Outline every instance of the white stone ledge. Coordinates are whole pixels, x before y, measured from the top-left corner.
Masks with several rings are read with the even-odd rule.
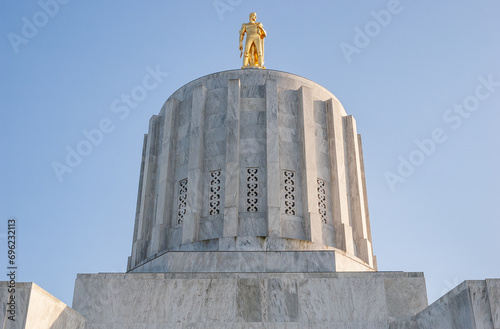
[[[251,237],[219,238],[188,243],[172,248],[165,252],[156,254],[127,271],[132,272],[257,272],[318,272],[375,271],[369,265],[359,258],[330,246],[303,240],[274,237]]]
[[[319,273],[326,272],[350,272],[354,271],[365,272],[373,272],[374,270],[362,261],[351,256],[340,250],[311,250],[309,251],[175,251],[167,252],[130,270],[129,272],[160,272],[207,273],[242,272],[281,272],[286,273],[301,272],[308,273],[315,272]]]

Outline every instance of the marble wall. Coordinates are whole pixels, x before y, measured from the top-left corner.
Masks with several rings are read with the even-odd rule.
[[[8,290],[9,282],[0,282],[0,300],[2,308],[2,312],[0,312],[0,321],[3,329],[65,329],[69,328],[74,329],[85,329],[85,318],[80,314],[56,298],[34,283],[28,282],[17,282],[14,294],[16,305],[14,321],[5,318],[6,302],[11,299]],[[7,313],[7,317],[13,315]]]
[[[280,273],[268,274],[246,273],[171,273],[79,274],[76,281],[73,307],[87,318],[87,329],[190,328],[336,328],[343,329],[390,328],[388,319],[401,320],[415,315],[427,306],[424,278],[421,273],[386,272],[382,273]]]
[[[354,119],[346,114],[342,106],[333,94],[314,82],[292,74],[269,70],[233,70],[212,74],[192,81],[175,92],[167,101],[158,115],[152,117],[148,133],[145,138],[132,251],[127,270],[133,269],[169,250],[200,241],[236,237],[277,237],[307,241],[344,251],[376,270],[376,263],[372,249],[360,137],[357,133]]]
[[[451,328],[456,329],[496,329],[500,328],[500,279],[487,279],[483,280],[465,281],[456,287],[425,309],[409,319],[405,321],[395,321],[391,324],[390,329],[447,329]]]

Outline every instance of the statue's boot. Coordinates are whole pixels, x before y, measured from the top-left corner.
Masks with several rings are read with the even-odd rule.
[[[265,69],[264,65],[263,67],[264,61],[264,59],[262,55],[258,56],[258,63],[260,68]]]
[[[249,60],[250,58],[248,53],[245,53],[244,56],[243,63],[243,67],[241,68],[244,68],[248,66],[249,62]]]

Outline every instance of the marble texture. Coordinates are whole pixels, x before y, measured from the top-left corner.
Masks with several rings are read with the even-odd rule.
[[[297,273],[147,273],[79,274],[76,280],[72,309],[35,284],[23,282],[16,283],[16,322],[7,321],[5,329],[112,329],[135,328],[141,329],[180,328],[330,328],[353,329],[498,329],[498,316],[500,289],[500,279],[465,281],[428,307],[423,273],[385,272],[351,273]],[[8,282],[0,282],[0,300],[6,301],[8,297]],[[5,320],[1,311],[0,324]]]
[[[205,107],[207,95],[207,89],[203,86],[199,86],[194,90],[193,94],[190,129],[190,138],[188,168],[188,172],[187,176],[188,182],[187,191],[188,189],[187,198],[186,213],[182,227],[182,243],[190,243],[199,239],[199,230],[203,200],[203,192],[204,182],[203,175],[204,171],[203,164],[204,154],[205,148],[203,147],[204,143],[205,119]]]
[[[154,220],[151,237],[151,244],[148,253],[148,257],[162,250],[166,250],[166,229],[168,225],[167,221],[169,217],[168,210],[168,205],[171,203],[174,184],[174,180],[172,174],[173,159],[167,156],[171,151],[175,145],[173,135],[172,137],[173,114],[175,107],[178,103],[175,99],[171,99],[165,103],[161,111],[163,120],[158,123],[164,126],[160,131],[161,145],[160,155],[158,161],[163,164],[158,170],[158,193],[161,197],[157,198]]]
[[[492,320],[494,329],[500,329],[500,279],[486,279],[485,281],[487,290],[488,298],[490,303],[491,313]]]
[[[73,307],[87,318],[87,328],[277,328],[389,328],[389,318],[395,320],[418,314],[427,304],[424,279],[421,273],[386,272],[382,273],[209,273],[151,273],[107,274],[79,274],[76,281]],[[399,306],[400,302],[409,306],[404,309]]]
[[[69,328],[74,329],[85,329],[85,318],[80,314],[56,298],[34,283],[28,282],[17,282],[15,290],[16,310],[15,322],[4,318],[5,304],[9,296],[8,289],[8,282],[0,282],[0,299],[3,310],[0,314],[0,321],[2,328],[7,329],[65,329]]]
[[[267,200],[267,235],[273,237],[280,236],[281,219],[280,216],[280,170],[279,153],[280,149],[279,144],[278,115],[278,93],[276,80],[266,80],[266,87],[266,146]]]
[[[349,207],[354,236],[354,240],[357,251],[356,255],[372,266],[373,266],[373,253],[371,249],[371,243],[368,239],[369,234],[368,229],[364,198],[365,194],[363,190],[360,153],[355,119],[350,115],[345,118],[345,137],[347,152],[347,172],[349,181],[347,185],[348,189]]]
[[[344,252],[336,250],[327,251],[323,250],[320,251],[199,251],[195,252],[189,251],[183,251],[167,252],[131,270],[130,273],[152,272],[167,273],[182,272],[197,273],[195,272],[212,273],[243,272],[281,272],[285,273],[296,272],[312,273],[333,272],[348,272],[352,271],[365,272],[370,272],[374,270],[358,259],[354,259]]]
[[[348,199],[341,196],[347,195],[347,179],[345,170],[346,166],[344,138],[344,122],[338,108],[343,106],[339,102],[333,99],[329,99],[326,103],[326,108],[327,126],[330,156],[331,184],[330,183],[331,199],[329,204],[332,211],[332,220],[336,235],[336,246],[350,254],[354,254],[354,249],[353,230],[349,213]]]
[[[338,249],[331,247],[325,250],[324,245],[301,240],[277,238],[251,237],[214,239],[183,245],[175,250],[162,253],[129,270],[134,273],[145,272],[229,272],[345,272],[352,271],[369,272],[374,270],[360,259]]]
[[[177,250],[201,241],[237,237],[277,237],[309,241],[322,245],[322,250],[334,247],[362,260],[372,269],[376,268],[372,249],[360,139],[356,131],[355,122],[346,112],[334,95],[316,83],[292,74],[270,70],[233,70],[211,74],[188,83],[170,96],[158,115],[152,117],[148,133],[145,138],[133,244],[128,269],[134,268],[166,252]],[[220,171],[220,189],[217,194],[220,205],[216,212],[210,211],[211,184],[209,175],[214,171]],[[322,219],[318,203],[318,179],[325,182],[325,201],[321,206],[327,216]],[[248,182],[249,170],[258,171],[256,182]],[[181,197],[180,182],[187,179],[187,192]],[[285,184],[287,173],[293,176]]]
[[[239,150],[240,128],[239,121],[240,113],[239,109],[240,105],[240,80],[236,79],[228,80],[228,94],[226,120],[226,138],[225,191],[224,210],[223,237],[233,236],[237,236],[238,225],[239,193]]]
[[[312,92],[310,88],[303,86],[299,90],[299,104],[300,130],[302,133],[302,150],[303,154],[302,177],[303,217],[305,232],[305,239],[317,243],[322,243],[321,223],[318,211],[317,179],[318,177],[316,157],[316,144],[313,105]]]
[[[423,310],[405,321],[393,321],[390,326],[390,329],[447,329],[451,328],[456,329],[496,329],[500,328],[498,320],[498,312],[499,305],[498,296],[500,284],[500,279],[488,279],[484,280],[465,281],[450,291],[445,295]]]

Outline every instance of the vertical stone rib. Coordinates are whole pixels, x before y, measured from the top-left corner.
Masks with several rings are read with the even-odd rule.
[[[228,84],[228,94],[226,120],[226,159],[225,182],[224,216],[223,229],[223,237],[233,237],[238,235],[238,209],[239,187],[239,146],[240,132],[239,128],[240,116],[240,79],[229,79]]]
[[[193,92],[190,132],[190,140],[188,160],[188,176],[186,213],[183,220],[182,237],[182,244],[192,242],[198,241],[200,219],[201,219],[203,191],[203,171],[204,149],[204,134],[205,110],[207,90],[204,86],[199,86]]]
[[[159,170],[157,191],[158,201],[157,199],[156,213],[151,240],[151,244],[149,257],[165,249],[167,244],[167,235],[166,230],[170,224],[168,218],[172,208],[173,188],[175,185],[174,169],[175,145],[175,110],[180,102],[174,98],[170,98],[165,104],[162,110],[163,114],[163,121],[161,147],[159,155]]]
[[[267,167],[267,220],[268,236],[272,236],[276,237],[280,236],[280,180],[279,157],[279,141],[278,118],[278,93],[276,80],[266,80],[266,145]]]
[[[365,173],[363,153],[362,146],[362,141],[361,136],[362,135],[358,134],[358,145],[360,164],[362,184],[363,198],[364,202],[365,218],[365,223],[367,231],[367,238],[371,252],[373,254],[373,248],[372,242],[371,227],[368,204],[367,191]],[[376,257],[372,254],[373,260],[373,264],[370,264],[377,270]]]
[[[358,251],[359,257],[373,267],[373,263],[371,245],[368,239],[368,232],[366,222],[366,216],[363,189],[362,183],[361,168],[359,153],[359,149],[355,119],[351,116],[346,117],[346,128],[345,126],[347,153],[348,175],[348,182],[350,210],[356,243]]]
[[[302,137],[303,143],[303,157],[302,181],[303,215],[305,226],[305,233],[306,239],[313,242],[322,243],[322,226],[318,208],[317,181],[317,165],[315,131],[312,92],[310,88],[303,86],[299,89],[299,114],[301,122]]]
[[[155,115],[150,118],[145,158],[141,199],[141,203],[139,213],[139,219],[138,242],[136,250],[136,261],[141,262],[147,258],[148,248],[150,241],[153,221],[154,219],[156,196],[156,177],[157,159],[158,123],[158,116]]]
[[[358,144],[358,148],[359,154],[358,153],[360,164],[361,176],[362,192],[364,204],[365,218],[364,216],[367,233],[367,238],[371,244],[372,241],[369,215],[366,184],[365,174],[363,154],[362,147],[361,135],[357,135]]]
[[[349,253],[354,254],[353,236],[352,229],[349,222],[349,211],[347,199],[347,190],[345,166],[344,133],[343,120],[339,110],[336,106],[339,106],[336,100],[330,99],[326,101],[327,115],[327,125],[329,148],[329,153],[331,176],[331,204],[333,224],[335,229],[336,241],[336,247]]]
[[[128,268],[129,271],[138,261],[137,258],[137,254],[138,246],[141,242],[142,226],[142,222],[140,219],[140,212],[142,200],[142,192],[144,173],[146,155],[147,147],[148,136],[149,135],[145,134],[143,140],[143,146],[141,162],[138,192],[135,218],[134,229],[133,242],[131,256],[129,257]]]

